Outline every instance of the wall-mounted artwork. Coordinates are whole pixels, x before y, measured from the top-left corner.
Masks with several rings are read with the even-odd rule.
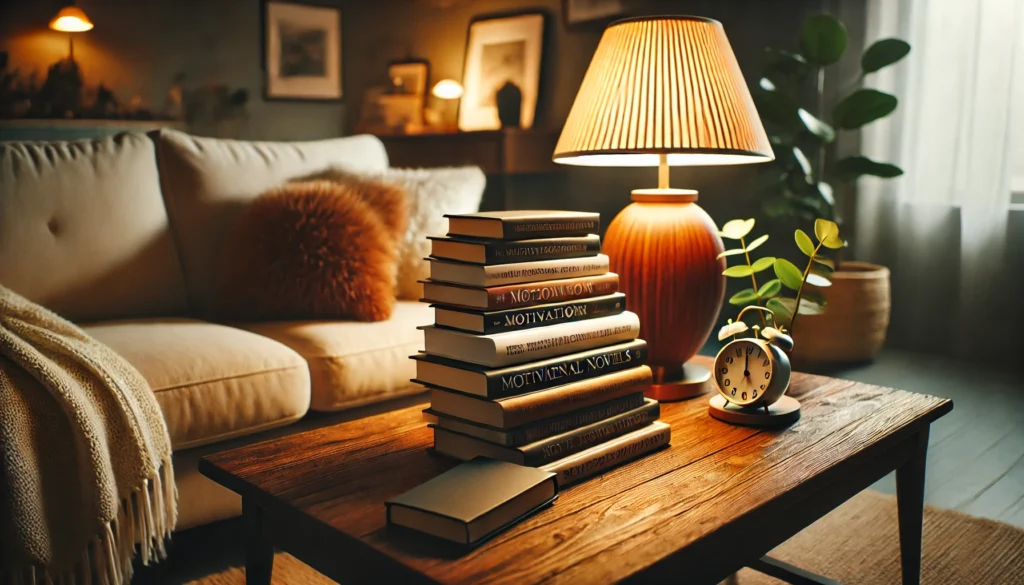
[[[338,9],[290,3],[267,1],[265,5],[264,53],[265,73],[265,95],[267,99],[333,100],[342,98],[341,65],[341,15]]]
[[[588,24],[606,24],[615,18],[622,16],[625,12],[625,0],[563,0],[563,13],[565,22],[569,26]]]
[[[391,81],[396,93],[419,95],[422,99],[426,94],[429,75],[429,63],[424,60],[410,60],[390,63],[388,67],[388,76]]]
[[[539,90],[544,24],[544,14],[525,14],[516,16],[478,20],[471,23],[465,59],[463,82],[465,92],[459,109],[458,128],[464,131],[497,129],[505,125],[514,125],[524,128],[532,128]],[[518,111],[509,112],[510,107]],[[499,108],[503,114],[499,119]]]

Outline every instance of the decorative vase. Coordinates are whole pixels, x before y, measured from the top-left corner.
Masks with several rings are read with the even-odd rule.
[[[496,98],[496,102],[499,120],[502,127],[521,127],[522,92],[519,87],[510,81],[508,81],[497,91]]]
[[[813,369],[821,365],[869,361],[874,358],[884,343],[890,318],[890,271],[886,267],[864,262],[847,261],[841,263],[841,269],[831,275],[832,286],[824,288],[810,287],[826,296],[825,312],[820,315],[800,315],[793,332],[795,346],[790,358],[798,368]]]

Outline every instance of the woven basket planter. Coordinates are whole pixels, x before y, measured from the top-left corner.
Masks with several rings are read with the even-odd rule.
[[[810,287],[821,292],[827,300],[825,311],[822,315],[799,315],[793,332],[794,342],[792,359],[797,368],[810,369],[820,365],[868,361],[873,359],[884,343],[890,316],[890,270],[885,267],[863,262],[847,261],[831,276],[832,286],[824,288]]]

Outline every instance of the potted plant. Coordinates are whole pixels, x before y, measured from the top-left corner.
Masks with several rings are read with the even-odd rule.
[[[840,60],[848,48],[845,25],[829,14],[813,14],[802,25],[798,53],[769,46],[762,55],[763,75],[752,93],[776,154],[776,161],[767,166],[759,179],[765,216],[788,225],[805,225],[820,217],[836,224],[842,224],[833,186],[852,182],[865,175],[891,179],[904,173],[898,166],[859,155],[839,157],[834,146],[839,132],[855,131],[892,113],[899,104],[895,95],[859,86],[870,75],[903,59],[910,51],[909,43],[894,38],[882,39],[869,46],[861,56],[857,88],[846,91],[834,105],[825,104],[825,71]],[[827,311],[809,312],[794,335],[798,338],[793,360],[804,364],[863,361],[873,358],[884,342],[890,311],[889,270],[882,266],[842,259],[843,249],[838,250],[829,288],[808,283],[808,292],[829,306]],[[814,102],[805,108],[801,99]]]

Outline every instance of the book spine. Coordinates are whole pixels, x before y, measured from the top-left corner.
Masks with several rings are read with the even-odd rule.
[[[559,489],[595,475],[613,467],[637,458],[670,443],[671,429],[666,423],[654,422],[644,428],[606,443],[541,467],[544,471],[555,472]]]
[[[617,274],[609,273],[602,275],[562,280],[528,283],[488,288],[488,310],[519,308],[539,304],[575,300],[605,295],[617,292],[619,279]]]
[[[626,413],[552,437],[546,440],[530,444],[521,448],[527,466],[539,466],[576,453],[640,428],[658,419],[660,415],[660,405],[655,401],[634,412]]]
[[[550,417],[637,392],[644,392],[650,388],[653,378],[651,369],[647,366],[640,366],[631,369],[565,386],[509,398],[500,402],[503,412],[503,428],[513,428],[544,418]]]
[[[511,264],[500,264],[481,266],[476,268],[482,272],[483,287],[490,287],[511,284],[602,275],[607,273],[610,265],[609,257],[604,254],[590,257],[544,260]]]
[[[610,296],[556,304],[545,305],[485,313],[483,335],[521,330],[534,327],[579,321],[622,313],[625,307],[625,299],[620,295],[610,295]]]
[[[569,359],[536,367],[529,364],[516,368],[512,371],[504,370],[499,373],[486,373],[488,398],[498,398],[513,396],[546,389],[556,386],[592,378],[602,375],[617,372],[643,364],[647,357],[647,347],[645,342],[640,341],[636,347],[615,349],[578,359]]]
[[[524,219],[504,218],[502,220],[504,239],[508,240],[538,238],[547,238],[580,236],[599,233],[600,229],[600,223],[599,218],[591,219],[559,219],[555,218],[535,219]]]
[[[489,242],[486,246],[486,264],[501,264],[556,259],[575,258],[593,256],[599,254],[601,250],[600,238],[596,235],[589,236],[546,239],[541,241],[533,240]]]
[[[644,404],[644,398],[642,393],[638,393],[605,402],[593,407],[576,410],[562,416],[555,417],[520,427],[511,432],[510,444],[514,446],[522,446],[560,434],[575,428],[590,424],[638,408]]]
[[[481,358],[491,363],[484,364],[498,367],[528,362],[613,344],[634,339],[638,336],[640,327],[639,318],[635,313],[626,311],[621,314],[597,319],[495,335],[487,338],[493,341],[493,356],[488,355]]]

